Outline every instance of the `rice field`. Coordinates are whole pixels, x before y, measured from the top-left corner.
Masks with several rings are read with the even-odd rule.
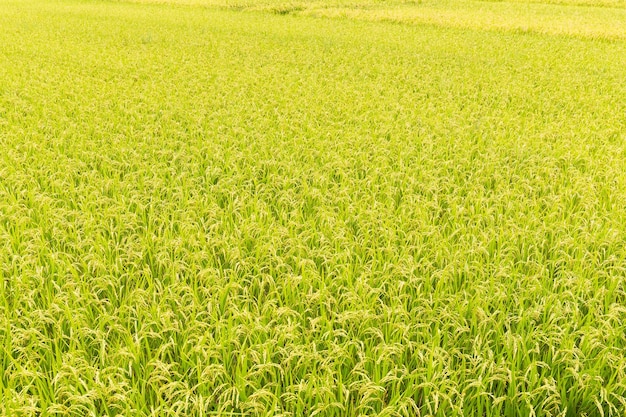
[[[325,0],[291,3],[281,0],[0,0],[0,416],[294,416],[626,416],[626,4],[621,0],[480,1],[472,0]]]

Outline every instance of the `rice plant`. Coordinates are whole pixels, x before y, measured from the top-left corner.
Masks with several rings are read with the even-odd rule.
[[[588,7],[591,18],[580,16],[581,6],[531,3],[437,2],[322,2],[303,4],[268,1],[230,7],[214,2],[136,2],[93,0],[4,0],[0,2],[0,386],[0,416],[624,416],[626,412],[626,45],[623,7]],[[525,30],[519,4],[560,15],[553,27],[546,17]],[[589,24],[559,26],[580,18]]]

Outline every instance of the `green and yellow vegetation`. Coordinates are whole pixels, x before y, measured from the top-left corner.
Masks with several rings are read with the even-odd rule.
[[[284,2],[280,0],[186,0],[165,2],[85,0],[0,0],[0,416],[625,416],[626,405],[626,6],[623,1],[487,2],[468,0]]]

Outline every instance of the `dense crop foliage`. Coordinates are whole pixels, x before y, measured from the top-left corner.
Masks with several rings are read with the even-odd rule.
[[[2,0],[0,8],[0,415],[93,415],[426,416],[624,416],[626,402],[626,42],[616,37],[572,36],[460,28],[455,24],[393,24],[354,19],[329,19],[193,6],[91,1]],[[615,13],[615,26],[623,9],[603,7],[603,13]],[[554,6],[574,15],[580,7]]]

